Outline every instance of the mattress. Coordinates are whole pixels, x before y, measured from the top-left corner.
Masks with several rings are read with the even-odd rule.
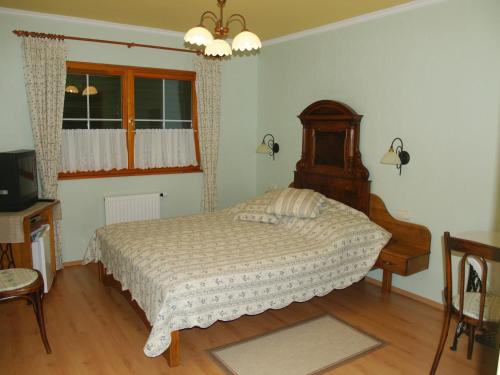
[[[145,313],[152,327],[144,349],[146,355],[152,357],[160,355],[170,346],[170,332],[196,326],[204,328],[219,320],[229,321],[246,314],[254,315],[269,309],[280,309],[294,302],[302,302],[317,296],[323,296],[335,289],[344,288],[362,279],[373,266],[381,250],[390,238],[390,233],[369,220],[364,214],[338,202],[327,199],[318,218],[312,219],[300,219],[293,217],[283,217],[275,224],[235,220],[235,215],[243,209],[244,204],[212,213],[174,218],[116,224],[103,227],[94,232],[83,262],[102,261],[108,273],[114,276],[131,295]]]

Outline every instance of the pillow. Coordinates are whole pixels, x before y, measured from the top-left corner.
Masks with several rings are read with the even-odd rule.
[[[275,224],[279,222],[279,218],[275,215],[266,213],[266,209],[273,199],[279,192],[277,191],[272,191],[265,194],[238,205],[238,209],[234,218],[236,220],[240,220],[258,222],[264,223]]]
[[[266,209],[268,206],[269,202],[265,202],[264,204],[255,202],[257,203],[249,203],[244,205],[241,209],[241,211],[236,214],[234,218],[236,220],[240,220],[258,222],[265,223],[274,224],[278,223],[279,219],[276,215],[265,213]]]
[[[277,216],[270,214],[265,213],[264,211],[260,212],[243,211],[235,215],[234,219],[237,220],[256,222],[271,224],[275,224],[279,222],[279,218]]]
[[[268,214],[272,214],[280,216],[292,216],[300,218],[315,218],[319,215],[321,207],[325,200],[325,197],[321,194],[309,189],[302,189],[288,188],[281,191],[271,202],[268,206],[265,212]]]

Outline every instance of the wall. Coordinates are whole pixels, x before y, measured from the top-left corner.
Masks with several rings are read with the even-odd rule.
[[[500,157],[500,131],[498,132],[497,151],[497,179],[496,184],[497,188],[496,199],[496,209],[495,216],[494,221],[495,219],[495,224],[494,228],[495,230],[500,232],[500,171]],[[498,126],[499,130],[500,128],[500,101],[499,103]],[[498,43],[500,49],[500,40]]]
[[[117,25],[113,26],[47,17],[6,13],[0,10],[0,43],[2,47],[0,97],[0,151],[22,148],[33,148],[23,77],[20,40],[10,32],[15,29],[65,34],[70,35],[182,47],[182,38],[178,35]],[[60,181],[59,192],[63,210],[63,248],[64,262],[81,259],[92,232],[104,223],[103,196],[110,195],[149,192],[166,192],[168,197],[162,201],[161,213],[162,217],[182,215],[199,212],[201,197],[202,174],[164,175]],[[218,175],[218,195],[219,207],[224,207],[255,195],[256,158],[255,151],[257,91],[257,57],[245,57],[232,59],[223,63],[220,153]],[[129,49],[125,47],[68,41],[69,60],[188,70],[193,70],[193,55],[138,48]]]
[[[429,270],[407,278],[395,277],[394,285],[438,301],[443,284],[441,235],[446,229],[454,233],[469,230],[489,230],[494,224],[499,168],[497,156],[499,130],[500,86],[500,24],[498,20],[500,4],[497,0],[455,0],[439,2],[423,7],[278,44],[266,46],[259,57],[259,110],[257,140],[269,131],[274,134],[281,148],[275,162],[266,156],[257,159],[257,191],[262,192],[271,184],[286,186],[292,179],[296,161],[300,159],[301,141],[301,126],[296,116],[309,104],[319,99],[335,99],[347,103],[364,116],[361,126],[361,149],[364,163],[371,173],[372,191],[382,196],[390,211],[404,209],[409,211],[412,221],[429,227],[433,234],[431,259]],[[392,139],[397,136],[402,137],[411,156],[410,163],[399,177],[394,167],[382,165],[378,162],[388,148]],[[375,277],[380,277],[379,271],[371,273]]]

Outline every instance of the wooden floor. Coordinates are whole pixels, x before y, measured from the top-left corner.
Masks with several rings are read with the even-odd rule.
[[[250,337],[328,312],[386,342],[385,347],[335,369],[330,373],[355,375],[360,374],[428,374],[440,332],[442,312],[399,295],[384,293],[376,286],[362,282],[348,288],[305,303],[296,303],[284,309],[269,311],[256,316],[246,316],[232,322],[219,322],[206,329],[195,328],[181,332],[181,366],[173,369],[168,368],[163,357],[147,358],[142,351],[148,332],[136,314],[121,295],[113,289],[104,287],[97,281],[97,267],[93,266],[72,267],[59,272],[56,283],[45,299],[47,328],[53,354],[46,356],[31,307],[22,302],[0,304],[0,374],[190,374],[223,374],[206,350]],[[493,351],[476,344],[472,361],[467,361],[465,353],[466,338],[462,338],[456,354],[446,348],[437,374],[495,374],[497,356]]]

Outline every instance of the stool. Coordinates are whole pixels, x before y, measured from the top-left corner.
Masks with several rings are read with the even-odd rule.
[[[0,303],[21,299],[25,299],[31,302],[35,313],[41,336],[47,354],[51,354],[51,349],[46,334],[44,318],[42,297],[44,288],[44,284],[42,276],[40,272],[36,270],[23,268],[12,268],[8,269],[0,270]]]

